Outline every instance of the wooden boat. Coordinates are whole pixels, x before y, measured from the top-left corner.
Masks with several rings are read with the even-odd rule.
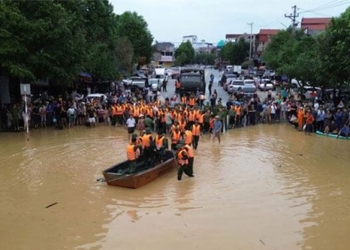
[[[128,161],[121,162],[107,169],[102,172],[105,179],[108,185],[115,186],[130,188],[136,189],[149,183],[153,181],[168,172],[177,167],[177,162],[175,158],[175,154],[173,151],[167,150],[162,158],[162,162],[161,162],[153,167],[147,167],[144,159],[138,159],[136,165],[136,172],[132,174],[129,174],[129,165]]]
[[[319,135],[328,137],[333,138],[337,138],[337,134],[335,134],[329,133],[328,135],[320,131],[316,131],[316,134]],[[338,139],[343,139],[347,140],[346,139],[350,140],[350,137],[347,138],[343,136],[339,136]]]

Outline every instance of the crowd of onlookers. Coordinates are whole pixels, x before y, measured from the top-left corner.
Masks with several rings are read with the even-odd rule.
[[[98,98],[87,100],[79,96],[75,91],[54,97],[44,93],[39,98],[30,100],[26,110],[23,102],[15,104],[2,106],[0,115],[1,131],[24,131],[27,126],[34,129],[46,127],[53,127],[57,129],[69,128],[75,126],[87,125],[92,127],[100,124],[115,125],[113,118],[113,105],[117,103],[128,103],[135,104],[141,102],[146,103],[158,103],[158,107],[171,109],[180,104],[184,105],[186,101],[176,94],[168,98],[160,98],[158,93],[152,93],[146,89],[133,92],[121,86],[108,95],[108,101]],[[207,112],[209,116],[219,115],[223,123],[223,130],[263,123],[289,122],[302,131],[314,132],[318,131],[336,133],[345,128],[342,132],[348,133],[345,127],[349,125],[349,110],[341,103],[336,107],[329,103],[321,105],[318,101],[305,103],[292,99],[285,90],[274,95],[269,91],[263,99],[257,93],[248,99],[240,97],[238,92],[230,95],[225,105],[215,89],[208,100],[203,101],[203,97],[198,93],[186,97],[188,102],[193,97],[199,109]],[[128,110],[124,110],[119,123],[124,124],[129,115]]]

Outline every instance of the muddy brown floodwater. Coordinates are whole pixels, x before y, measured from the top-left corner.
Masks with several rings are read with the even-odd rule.
[[[306,249],[325,250],[350,249],[350,163],[350,141],[315,136],[307,136],[286,125],[259,126],[233,130],[223,135],[221,145],[209,141],[207,135],[201,138],[195,161],[195,178],[184,178],[179,183],[176,179],[176,170],[141,188],[134,190],[108,186],[95,180],[102,177],[101,171],[115,163],[125,159],[126,131],[120,128],[101,126],[95,129],[83,127],[60,131],[49,129],[32,131],[29,142],[25,140],[24,134],[0,133],[0,248],[5,250],[22,249],[28,250],[55,249],[140,249],[144,250],[184,249],[217,250],[236,249],[278,249],[283,250]]]

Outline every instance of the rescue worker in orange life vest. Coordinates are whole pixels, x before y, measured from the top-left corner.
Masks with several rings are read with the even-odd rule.
[[[185,148],[188,155],[188,165],[186,169],[185,168],[185,173],[191,177],[194,177],[193,172],[194,156],[194,152],[193,147],[189,144],[186,143],[184,147],[182,148]]]
[[[152,136],[152,132],[150,128],[147,128],[146,130],[146,134],[144,134],[142,138],[142,142],[144,153],[146,167],[152,167],[154,166],[155,152],[155,147],[154,142]]]
[[[193,148],[196,150],[197,149],[200,136],[201,131],[200,130],[201,127],[199,123],[198,124],[198,120],[195,120],[195,124],[192,127],[192,134],[193,138],[192,142]]]
[[[140,136],[137,135],[139,134],[134,133],[131,135],[133,136],[131,137],[136,139],[136,145],[137,145],[141,146],[141,153],[140,151],[141,155],[143,152],[142,151],[143,147],[142,149],[142,137]]]
[[[162,132],[163,131],[158,131],[158,134],[155,136],[154,143],[156,147],[156,161],[155,159],[156,164],[161,162],[163,161],[163,157],[165,154],[165,150],[167,150],[169,145],[168,146],[168,141],[166,137]]]
[[[189,176],[190,176],[186,170],[186,169],[188,166],[188,154],[185,148],[183,148],[184,144],[180,143],[176,145],[177,153],[176,151],[176,156],[179,167],[178,170],[178,180],[180,181],[184,172]]]
[[[128,144],[126,149],[127,157],[129,164],[129,174],[131,174],[135,172],[136,170],[136,161],[140,154],[141,145],[136,145],[136,138],[132,138],[130,144]]]
[[[182,137],[182,134],[180,130],[179,131],[179,127],[175,127],[174,131],[171,132],[171,148],[172,150],[176,150],[176,145],[178,144]]]

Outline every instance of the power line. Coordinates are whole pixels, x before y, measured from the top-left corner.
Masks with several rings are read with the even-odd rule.
[[[347,1],[342,1],[338,2],[336,1],[330,2],[326,4],[321,5],[315,8],[307,10],[303,10],[302,12],[299,13],[315,12],[314,11],[326,10],[337,7],[347,4],[349,4],[350,2],[349,0],[345,0]]]
[[[282,16],[278,18],[263,25],[257,26],[260,28],[271,26],[271,24],[277,23],[278,22],[284,18],[283,16]]]
[[[291,8],[293,9],[293,13],[289,14],[291,15],[285,15],[287,14],[283,15],[287,18],[290,18],[292,21],[292,26],[293,30],[297,27],[298,23],[296,20],[297,17],[299,17],[299,13],[297,13],[297,6],[295,5]]]
[[[301,13],[309,13],[314,14],[318,16],[327,17],[328,17],[330,16],[323,13],[311,11],[306,11],[306,10],[302,12],[298,12]],[[302,10],[304,9],[299,9]]]

